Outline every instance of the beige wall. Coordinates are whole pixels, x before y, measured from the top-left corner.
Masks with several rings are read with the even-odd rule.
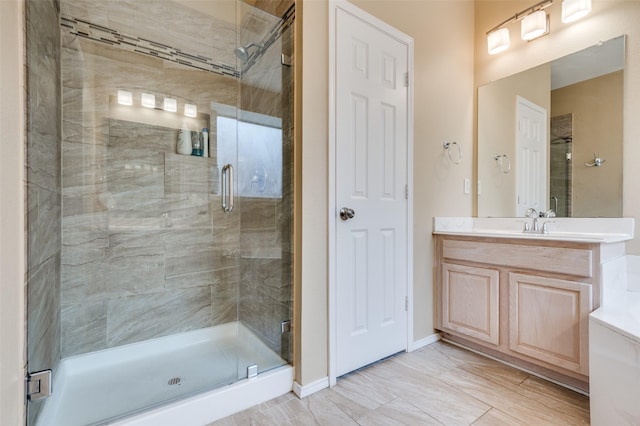
[[[463,178],[471,178],[473,170],[472,152],[473,94],[473,1],[354,0],[356,5],[415,39],[414,97],[415,101],[414,150],[414,341],[433,335],[432,259],[433,251],[431,236],[433,216],[467,216],[472,214],[472,197],[463,193]],[[328,140],[327,125],[328,95],[328,5],[326,1],[303,1],[302,16],[302,198],[302,261],[301,294],[299,298],[301,338],[299,349],[303,364],[298,366],[296,380],[303,385],[327,377],[327,303],[328,273],[327,269],[328,173]],[[450,162],[442,146],[443,140],[456,140],[463,150],[462,164],[455,165]]]
[[[328,349],[327,294],[328,273],[327,268],[327,182],[328,102],[327,97],[328,91],[327,66],[328,56],[328,6],[326,0],[303,1],[302,13],[297,9],[297,19],[301,20],[302,58],[297,60],[302,67],[302,80],[294,83],[296,87],[301,89],[301,95],[302,189],[301,253],[301,277],[296,289],[297,305],[295,309],[301,315],[296,330],[296,359],[301,360],[296,367],[296,381],[303,386],[327,376]]]
[[[551,91],[551,117],[572,113],[573,118],[572,169],[572,217],[618,217],[622,215],[622,119],[623,71],[619,71]],[[594,152],[605,159],[606,163],[601,167],[586,167],[584,162],[593,163]]]
[[[475,83],[479,86],[582,49],[603,40],[607,40],[627,33],[626,58],[624,78],[625,87],[624,91],[623,184],[623,217],[640,217],[640,199],[632,186],[640,180],[640,169],[634,164],[640,156],[640,122],[634,118],[640,116],[640,97],[634,95],[640,92],[640,20],[640,2],[632,0],[593,1],[593,11],[583,19],[572,24],[564,24],[560,23],[561,4],[557,1],[547,9],[551,17],[551,34],[528,43],[517,38],[519,27],[516,23],[509,27],[512,33],[511,46],[508,50],[500,54],[491,56],[487,53],[485,32],[500,22],[530,4],[518,0],[502,1],[483,0],[476,2],[475,29]],[[627,254],[640,254],[640,242],[636,239],[627,243]]]
[[[23,73],[24,41],[22,24],[23,20],[23,0],[0,0],[0,50],[2,54],[0,61],[0,295],[0,425],[16,425],[23,424],[24,408],[23,388],[24,360],[24,279],[25,271],[24,218],[25,214],[24,203],[24,78]]]
[[[478,158],[478,179],[482,188],[478,196],[478,217],[516,217],[517,193],[516,181],[517,173],[515,168],[516,152],[515,136],[516,132],[516,100],[518,95],[550,111],[550,89],[551,85],[550,64],[545,64],[478,88],[478,144],[477,148]],[[495,154],[507,156],[509,163],[498,164],[494,158]],[[508,170],[511,163],[511,169],[507,174],[502,170]]]

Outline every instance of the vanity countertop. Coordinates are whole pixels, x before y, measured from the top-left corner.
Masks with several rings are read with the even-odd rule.
[[[484,218],[462,217],[434,217],[433,234],[502,238],[512,238],[576,242],[589,243],[613,243],[626,241],[632,239],[634,234],[634,218],[537,218],[540,224],[547,222],[549,233],[538,233],[522,232],[526,223],[532,224],[533,218]]]

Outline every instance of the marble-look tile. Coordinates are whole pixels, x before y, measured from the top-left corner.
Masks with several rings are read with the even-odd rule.
[[[255,295],[246,295],[241,292],[238,310],[238,319],[256,334],[261,337],[268,346],[277,353],[281,353],[281,338],[282,334],[280,326],[281,322],[287,320],[291,320],[290,304],[277,302],[267,297],[262,297]]]
[[[100,302],[78,304],[76,305],[62,305],[61,316],[62,329],[61,338],[62,356],[67,357],[93,351],[101,350],[106,348],[107,340],[107,322],[106,301],[98,301]]]
[[[254,295],[258,297],[266,297],[278,302],[286,302],[291,301],[291,288],[288,282],[282,280],[283,270],[287,269],[290,265],[281,259],[267,259],[242,258],[240,263],[241,267],[241,295]]]
[[[397,398],[390,402],[358,419],[358,424],[364,426],[389,426],[412,425],[441,425],[442,423],[438,421],[428,414],[414,405],[401,398]]]
[[[588,398],[532,376],[519,385],[503,380],[501,385],[479,377],[478,388],[472,391],[464,384],[471,380],[467,378],[454,387],[436,380],[440,377],[448,378],[452,372],[464,372],[466,367],[481,365],[476,354],[444,342],[438,342],[411,353],[402,353],[339,378],[336,387],[323,390],[301,400],[291,393],[213,423],[213,425],[247,425],[252,424],[277,425],[323,425],[350,424],[354,421],[361,425],[407,425],[430,424],[465,425],[561,425],[588,424],[589,418],[588,407],[572,416],[566,413],[559,414],[543,396],[548,395],[571,406]],[[503,409],[492,407],[478,401],[485,393],[492,394],[501,393]],[[431,356],[436,364],[442,364],[442,368],[424,369]],[[530,388],[531,394],[523,400],[520,394],[522,387]],[[334,416],[325,415],[327,410],[333,410]],[[426,399],[418,398],[421,392]],[[464,373],[474,378],[474,373]],[[447,353],[450,357],[443,357],[443,353]]]
[[[242,229],[242,232],[258,230],[261,231],[272,230],[276,230],[276,206],[277,200],[268,198],[243,198],[240,217]]]
[[[228,282],[223,282],[211,287],[211,305],[212,325],[222,324],[238,320],[238,283],[235,281],[230,281]]]
[[[75,196],[91,194],[106,190],[107,179],[109,176],[107,157],[107,148],[103,145],[72,142],[68,141],[67,135],[63,135],[64,141],[62,145],[62,187],[66,189],[66,194]],[[64,125],[65,130],[73,126],[70,124]]]
[[[510,416],[495,408],[493,408],[486,413],[476,421],[472,424],[475,426],[526,426],[532,423],[516,419]]]
[[[27,221],[28,239],[27,252],[29,268],[37,267],[51,257],[59,254],[61,243],[61,196],[59,191],[53,191],[35,186],[29,181],[27,185],[27,197],[28,202],[27,213]],[[27,178],[31,177],[30,173]]]
[[[270,0],[254,0],[250,2],[253,6],[278,18],[282,18],[287,10],[294,5],[294,0],[278,0],[274,1]]]
[[[348,399],[369,410],[375,410],[384,405],[396,399],[399,395],[387,388],[376,386],[371,377],[365,375],[358,371],[356,371],[340,377],[340,386],[333,388],[337,396]],[[361,416],[352,414],[352,417],[357,418]]]
[[[231,256],[238,256],[240,251],[240,214],[236,211],[227,214],[222,210],[220,197],[214,196],[211,200],[211,212],[212,216],[214,240],[217,247],[221,247],[226,255]]]
[[[43,1],[36,5],[31,5],[27,10],[27,28],[26,47],[27,59],[26,76],[28,92],[28,109],[27,150],[28,154],[26,158],[27,178],[29,184],[59,194],[60,158],[61,117],[60,98],[60,34],[57,23],[53,2]]]
[[[82,250],[93,249],[107,248],[109,244],[108,223],[108,216],[102,211],[97,213],[93,213],[70,216],[66,216],[62,218],[62,244],[65,246],[80,246]]]
[[[287,421],[283,424],[291,425],[304,424],[313,424],[308,421],[312,419],[319,424],[350,425],[355,425],[359,424],[339,407],[329,398],[328,393],[317,393],[305,398],[302,405],[303,410],[296,416],[294,411]],[[290,403],[286,403],[281,406],[294,405]]]
[[[207,14],[203,14],[195,10],[173,2],[161,2],[146,0],[114,2],[109,4],[108,15],[112,24],[117,22],[117,29],[123,32],[177,48],[190,53],[219,59],[223,64],[235,64],[235,57],[233,53],[236,38],[235,25],[231,22]],[[145,20],[145,25],[139,25],[141,18]],[[167,15],[173,19],[167,20]],[[189,31],[190,28],[198,31]]]
[[[109,243],[112,248],[157,247],[163,247],[167,252],[171,252],[175,248],[187,245],[213,244],[213,238],[212,233],[207,229],[185,229],[173,228],[151,229],[140,229],[121,227],[111,227],[109,235]]]
[[[171,154],[167,153],[165,157],[165,166],[166,170],[164,186],[166,194],[183,194],[187,193],[210,194],[217,193],[219,184],[218,175],[218,170],[213,159],[194,156]]]
[[[36,268],[31,269],[27,277],[27,310],[28,314],[27,329],[29,371],[37,371],[56,367],[61,357],[60,350],[60,284],[59,280],[60,266],[59,254],[48,259]]]
[[[470,424],[488,410],[491,406],[467,392],[456,383],[441,380],[442,376],[434,377],[419,373],[414,369],[403,366],[395,362],[383,363],[378,369],[365,370],[361,373],[370,377],[375,381],[377,386],[384,386],[395,393],[401,394],[403,399],[418,407],[437,420],[445,424]]]
[[[282,255],[281,232],[276,230],[258,231],[245,231],[243,228],[240,235],[240,252],[242,257],[248,258],[277,259],[279,262]]]
[[[586,420],[579,411],[573,410],[567,405],[561,409],[557,407],[551,407],[539,398],[533,399],[518,392],[516,387],[507,387],[503,385],[508,382],[503,381],[499,384],[486,378],[473,375],[478,371],[468,372],[458,367],[438,377],[441,381],[476,399],[501,411],[521,421],[529,419],[537,419],[541,422],[549,424],[559,424],[559,423],[576,425],[581,424],[588,424],[588,417]]]
[[[172,128],[148,125],[141,126],[138,122],[110,119],[109,122],[109,149],[127,149],[141,151],[141,154],[145,153],[149,154],[156,153],[173,152],[177,138],[177,130]],[[134,154],[137,151],[127,151]],[[143,160],[142,155],[138,159]]]
[[[535,399],[540,399],[546,401],[545,403],[551,406],[557,406],[558,409],[565,410],[567,405],[571,406],[571,410],[576,410],[586,416],[589,417],[589,397],[572,391],[563,387],[556,385],[545,380],[534,376],[529,376],[518,388],[518,392]]]
[[[108,251],[107,247],[102,247],[102,244],[99,244],[95,247],[91,247],[90,244],[78,244],[76,245],[64,245],[61,252],[62,262],[62,266],[77,266],[88,265],[94,262],[102,262],[102,264],[106,264],[106,260],[108,255]]]
[[[288,352],[288,348],[280,329],[280,323],[291,318],[291,300],[292,296],[289,281],[284,281],[282,271],[288,267],[281,259],[249,259],[243,258],[240,263],[241,279],[239,289],[239,303],[238,318],[258,335],[277,353]]]
[[[125,344],[211,326],[211,294],[209,288],[197,288],[166,292],[138,295],[109,300],[107,306],[107,320],[108,346],[112,347]]]
[[[63,247],[62,254],[63,261],[61,267],[61,300],[63,304],[73,304],[93,302],[106,299],[109,295],[107,281],[107,254],[105,249],[99,249],[85,250],[78,248]],[[72,249],[75,253],[69,253]]]
[[[114,204],[113,196],[107,191],[103,192],[99,190],[98,186],[94,192],[84,195],[73,195],[73,191],[70,191],[68,187],[63,190],[62,216],[65,217],[86,214],[105,212],[109,210]]]
[[[107,188],[117,200],[124,198],[138,199],[142,197],[151,198],[163,198],[165,190],[164,185],[165,181],[164,154],[150,150],[120,147],[116,148],[109,147],[107,156],[106,175]]]
[[[355,425],[359,424],[333,402],[328,395],[331,391],[315,393],[301,400],[293,399],[268,407],[258,406],[235,415],[231,418],[232,424],[227,418],[211,424],[214,425],[292,425]]]
[[[166,195],[162,205],[162,213],[167,219],[167,226],[175,228],[190,228],[199,229],[202,233],[203,229],[208,229],[213,239],[212,224],[211,226],[212,216],[210,198],[208,195],[190,193],[188,194],[178,194]]]
[[[164,291],[165,259],[165,251],[163,246],[158,247],[121,247],[111,248],[108,252],[106,273],[107,277],[108,294],[110,298],[120,298],[125,296]]]
[[[240,275],[238,265],[234,266],[226,267],[209,271],[192,273],[171,277],[167,277],[165,281],[165,286],[167,289],[176,288],[187,288],[209,286],[213,286],[212,290],[216,292],[216,286],[231,283],[236,286],[240,279]]]
[[[417,351],[407,353],[406,356],[394,358],[393,361],[409,368],[412,368],[422,373],[427,374],[432,376],[436,376],[459,366],[460,362],[455,362],[436,348],[441,344],[437,342]]]
[[[166,252],[166,259],[165,274],[167,279],[198,273],[207,272],[211,272],[220,269],[235,266],[236,260],[223,255],[222,250],[208,245],[196,245],[176,247],[170,252]]]

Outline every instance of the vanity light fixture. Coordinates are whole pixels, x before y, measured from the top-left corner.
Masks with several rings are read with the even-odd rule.
[[[561,19],[563,23],[570,23],[575,21],[587,15],[591,11],[592,5],[591,0],[563,0],[562,5],[562,17]]]
[[[505,26],[521,20],[521,36],[523,40],[529,41],[548,34],[550,30],[549,21],[549,15],[543,10],[553,4],[554,0],[543,0],[519,12],[497,25],[486,33],[487,37],[488,51],[491,55],[499,53],[505,50],[509,47],[509,31]],[[568,23],[580,19],[591,11],[591,0],[562,0],[562,23]]]
[[[187,102],[184,107],[184,115],[188,117],[197,117],[197,106],[192,104],[188,104]]]
[[[530,41],[549,33],[549,23],[548,14],[542,10],[538,10],[524,17],[521,23],[521,38],[526,41]]]
[[[165,111],[172,112],[177,112],[177,103],[176,99],[170,98],[164,98],[163,108]]]
[[[141,96],[141,105],[144,107],[151,108],[155,108],[155,95],[146,93],[142,93]]]
[[[499,28],[488,33],[487,32],[488,49],[488,53],[492,55],[499,53],[505,50],[509,47],[510,43],[509,30],[506,28]]]
[[[133,96],[131,92],[123,90],[118,90],[117,93],[117,100],[118,104],[130,106],[133,104]]]

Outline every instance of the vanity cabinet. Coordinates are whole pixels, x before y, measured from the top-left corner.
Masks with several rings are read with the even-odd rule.
[[[554,366],[584,375],[588,375],[588,316],[593,309],[592,296],[592,285],[588,283],[564,280],[527,274],[509,273],[509,349],[520,354],[548,363]]]
[[[622,244],[602,244],[529,239],[479,237],[436,234],[434,265],[435,327],[442,332],[444,338],[581,389],[588,389],[588,315],[600,305],[602,263],[625,252]]]
[[[499,273],[496,269],[462,265],[450,263],[442,263],[443,278],[442,305],[442,327],[466,336],[472,337],[493,345],[499,345]]]

